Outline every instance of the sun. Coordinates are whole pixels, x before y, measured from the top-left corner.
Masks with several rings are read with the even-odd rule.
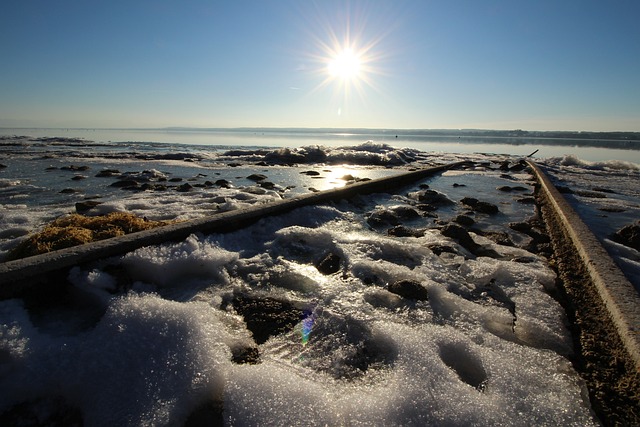
[[[328,71],[331,77],[338,78],[345,80],[350,80],[357,79],[360,75],[362,61],[360,55],[350,48],[346,48],[336,53],[329,61],[328,66]]]

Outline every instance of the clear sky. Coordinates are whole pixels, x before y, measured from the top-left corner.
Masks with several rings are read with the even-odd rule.
[[[0,127],[339,127],[455,129],[460,128],[547,130],[640,131],[640,0],[481,0],[309,1],[263,0],[253,1],[77,0],[4,0],[0,6]]]

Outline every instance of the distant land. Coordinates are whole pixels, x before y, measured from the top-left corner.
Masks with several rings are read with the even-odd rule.
[[[640,132],[616,131],[599,132],[589,131],[528,131],[519,129],[511,130],[460,129],[384,129],[362,128],[285,128],[263,127],[215,128],[167,127],[156,130],[182,131],[252,132],[316,133],[324,133],[374,135],[384,134],[391,135],[420,137],[437,136],[458,137],[517,138],[577,139],[584,140],[640,141]]]

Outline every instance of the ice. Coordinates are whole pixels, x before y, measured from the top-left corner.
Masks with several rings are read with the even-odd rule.
[[[214,310],[206,303],[174,303],[149,295],[131,295],[115,299],[94,330],[76,336],[56,339],[40,333],[29,323],[27,313],[14,301],[2,302],[3,346],[3,365],[7,366],[7,355],[13,359],[19,359],[21,363],[13,363],[11,372],[4,371],[0,382],[4,391],[0,397],[0,408],[29,397],[56,393],[72,405],[82,409],[85,425],[163,425],[180,424],[197,404],[210,399],[221,399],[227,367],[230,363],[230,347],[242,339],[242,333],[232,337],[224,326],[224,314]]]

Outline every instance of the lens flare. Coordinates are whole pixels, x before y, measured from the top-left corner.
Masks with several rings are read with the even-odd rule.
[[[315,319],[315,314],[311,311],[305,313],[306,317],[301,321],[301,332],[302,342],[303,346],[307,344],[309,340],[311,332],[312,331]]]

